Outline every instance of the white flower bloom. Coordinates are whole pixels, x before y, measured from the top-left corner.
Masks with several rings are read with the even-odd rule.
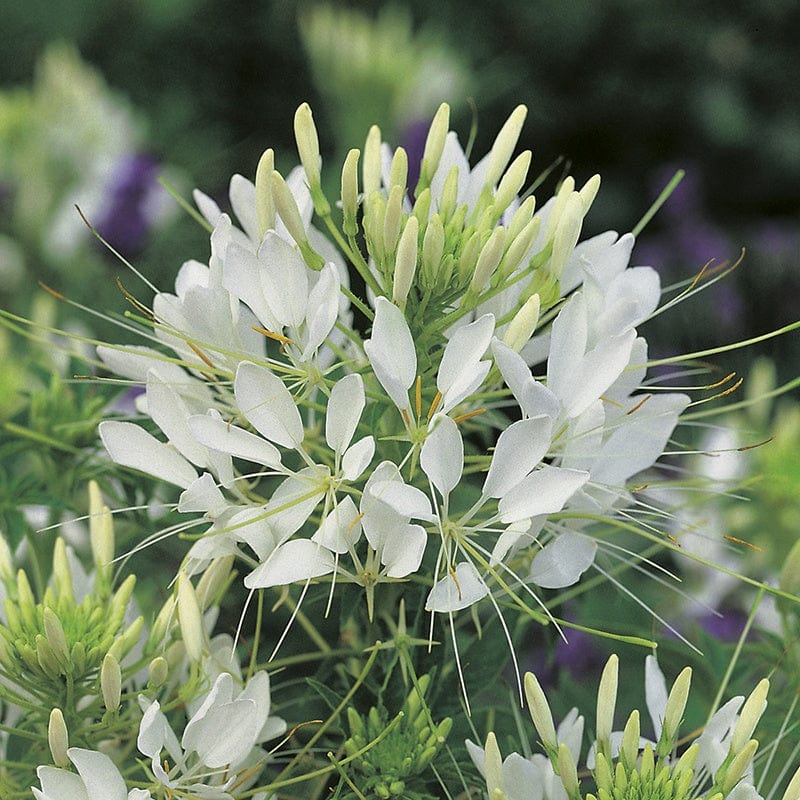
[[[37,768],[37,774],[42,788],[32,787],[32,791],[36,800],[153,800],[150,791],[135,788],[128,791],[124,779],[109,757],[102,753],[86,749],[73,747],[66,752],[77,770],[77,774],[51,766],[41,766]]]

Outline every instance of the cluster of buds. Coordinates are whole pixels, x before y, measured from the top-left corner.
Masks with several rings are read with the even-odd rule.
[[[382,142],[380,128],[371,127],[363,150],[351,149],[344,163],[341,179],[342,226],[353,262],[373,293],[388,297],[424,328],[426,320],[437,323],[439,331],[480,305],[504,295],[505,317],[499,317],[499,325],[507,324],[534,294],[546,311],[559,299],[558,281],[581,232],[583,221],[599,189],[599,176],[594,176],[578,191],[572,178],[564,179],[546,214],[533,215],[537,207],[533,195],[519,202],[517,197],[527,182],[532,153],[525,151],[511,161],[528,110],[519,105],[499,131],[489,154],[471,171],[449,130],[449,106],[441,104],[428,133],[416,186],[408,186],[409,158],[402,146],[390,153]],[[322,189],[318,137],[309,106],[303,103],[295,116],[295,135],[317,215],[330,220],[331,206]],[[289,199],[275,172],[270,185],[275,206]],[[359,225],[369,261],[360,256]],[[280,217],[299,218],[292,209]],[[304,233],[295,238],[303,251]],[[311,267],[320,259],[306,259]]]
[[[141,616],[126,626],[126,613],[135,583],[135,576],[129,576],[116,590],[112,590],[112,565],[114,549],[113,525],[109,509],[103,506],[98,487],[92,483],[90,490],[90,537],[95,570],[91,586],[81,598],[83,591],[74,577],[65,541],[56,538],[53,554],[53,579],[37,603],[26,572],[21,568],[15,575],[7,543],[0,538],[0,573],[5,589],[5,621],[0,626],[0,662],[6,679],[57,707],[64,701],[64,692],[95,681],[105,663],[107,672],[120,662],[138,642],[144,621]]]
[[[348,721],[351,734],[344,744],[345,753],[352,758],[353,770],[358,773],[357,785],[364,794],[384,799],[413,796],[413,779],[422,775],[444,743],[452,727],[452,719],[448,717],[435,724],[423,699],[431,680],[429,675],[423,675],[407,697],[400,712],[389,722],[385,711],[372,706],[365,721],[352,707],[348,708]]]
[[[743,698],[734,698],[710,720],[702,736],[677,757],[678,730],[686,707],[691,680],[691,670],[688,666],[678,675],[663,705],[653,717],[657,740],[655,744],[641,738],[639,712],[635,709],[628,718],[616,748],[612,748],[612,731],[618,684],[618,659],[613,655],[604,668],[597,697],[597,725],[594,752],[587,761],[596,785],[596,793],[587,793],[587,800],[632,800],[643,797],[659,800],[688,800],[699,797],[725,800],[739,784],[749,784],[753,759],[759,742],[751,737],[765,709],[769,682],[765,679],[759,683],[744,703],[737,717],[736,711]],[[582,799],[575,755],[565,743],[558,740],[547,700],[535,676],[529,673],[526,677],[525,688],[532,718],[546,753],[570,800]],[[659,674],[654,659],[650,666],[651,684],[649,701],[655,706],[662,704],[656,699],[662,692],[652,690],[653,672]],[[706,786],[707,778],[712,778],[712,786]]]

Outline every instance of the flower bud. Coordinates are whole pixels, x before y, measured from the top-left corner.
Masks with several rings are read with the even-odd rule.
[[[800,767],[798,767],[788,785],[781,800],[800,800]]]
[[[423,239],[422,252],[421,275],[426,289],[434,286],[444,251],[445,236],[440,214],[432,215],[427,225]]]
[[[739,749],[733,759],[724,770],[724,776],[721,781],[723,795],[726,796],[730,793],[743,776],[750,765],[757,750],[759,745],[758,740],[751,739]],[[715,782],[720,782],[720,777],[715,774]]]
[[[120,707],[121,691],[121,683],[122,679],[120,665],[112,653],[107,653],[104,658],[101,666],[100,679],[101,691],[105,707],[109,711],[114,712]]]
[[[507,227],[508,233],[508,241],[512,242],[531,222],[536,205],[536,198],[532,195],[524,200],[515,212]]]
[[[436,113],[430,127],[426,141],[420,168],[420,176],[415,190],[416,194],[428,187],[439,165],[449,127],[449,107],[446,103],[442,103]]]
[[[549,753],[558,747],[556,732],[550,708],[545,695],[539,683],[534,674],[529,672],[524,676],[524,689],[531,717],[544,747]]]
[[[494,210],[495,218],[499,218],[503,212],[517,196],[525,183],[533,154],[528,150],[520,154],[512,163],[503,177],[496,191],[494,201]]]
[[[406,151],[402,147],[398,147],[395,151],[391,164],[390,171],[389,187],[393,188],[398,185],[402,190],[405,197],[406,192],[408,169],[408,159]]]
[[[148,666],[148,674],[149,678],[148,685],[152,688],[158,688],[164,684],[168,676],[169,666],[167,661],[163,656],[158,656],[152,660]]]
[[[259,234],[262,240],[267,230],[275,230],[276,212],[271,183],[271,176],[274,169],[274,151],[270,148],[265,151],[260,158],[257,166],[255,182],[255,191],[256,211]]]
[[[610,739],[613,726],[613,720],[618,688],[618,658],[616,654],[612,654],[604,667],[597,696],[597,715],[596,730],[597,750],[610,759],[611,755]]]
[[[601,179],[599,174],[595,174],[586,182],[579,192],[583,206],[583,212],[584,216],[587,214],[599,190]]]
[[[176,602],[174,597],[170,595],[167,599],[155,619],[151,627],[147,645],[148,650],[158,647],[166,638],[172,625],[175,620]]]
[[[307,244],[307,234],[294,196],[283,178],[276,169],[271,174],[271,187],[276,209],[290,235],[301,249],[303,244]]]
[[[59,767],[68,767],[70,763],[67,752],[69,747],[67,727],[62,712],[59,708],[53,708],[50,713],[48,725],[48,745],[55,765]]]
[[[470,290],[477,295],[483,291],[497,267],[503,255],[506,235],[505,227],[497,226],[480,252],[470,285]]]
[[[142,630],[144,626],[144,618],[139,615],[124,632],[115,639],[108,652],[112,654],[117,660],[121,662],[125,656],[134,648],[138,641]]]
[[[27,575],[23,570],[19,570],[17,574],[17,607],[20,613],[22,624],[32,630],[36,630],[38,626],[36,618],[36,602],[28,580]]]
[[[677,677],[671,689],[667,700],[661,734],[658,744],[658,756],[666,756],[672,751],[688,698],[691,682],[692,671],[690,667],[685,667]]]
[[[382,183],[381,142],[381,130],[374,124],[370,129],[365,143],[362,170],[362,178],[364,195],[368,202],[374,193],[380,191]]]
[[[65,670],[68,670],[70,666],[70,653],[62,624],[55,612],[49,607],[43,608],[43,620],[45,633],[47,641],[56,659]]]
[[[485,747],[484,774],[486,779],[487,790],[491,799],[498,790],[502,793],[504,784],[503,782],[502,757],[494,733],[490,732],[487,736]]]
[[[196,586],[196,592],[201,611],[205,612],[214,602],[225,585],[229,577],[234,561],[234,556],[230,555],[213,559],[210,565],[204,572]]]
[[[503,336],[503,342],[516,352],[520,352],[523,346],[529,341],[535,330],[538,323],[540,311],[540,298],[539,294],[533,294],[516,313],[510,322]]]
[[[516,147],[527,113],[527,107],[519,104],[510,115],[500,130],[491,148],[486,176],[486,184],[494,188],[505,170]]]
[[[767,705],[766,699],[769,688],[769,679],[762,679],[755,688],[745,702],[733,731],[730,743],[730,753],[737,754],[747,745],[750,738]]]
[[[418,220],[422,228],[427,224],[431,208],[431,190],[426,188],[424,191],[417,195],[413,208],[412,213]]]
[[[180,573],[177,580],[178,586],[177,604],[178,608],[178,616],[182,637],[189,659],[194,662],[199,662],[202,656],[205,639],[205,635],[201,613],[196,594],[190,579],[185,574]]]
[[[294,130],[298,153],[310,187],[320,186],[320,158],[318,134],[313,119],[313,114],[308,103],[304,102],[297,108],[294,118]]]
[[[560,778],[568,797],[572,800],[581,800],[580,789],[577,772],[577,766],[573,756],[569,748],[565,743],[561,743],[558,748],[558,774]]]
[[[113,520],[109,507],[103,503],[99,487],[95,481],[89,483],[90,538],[93,561],[97,575],[110,584],[112,565],[115,547]]]
[[[386,205],[385,213],[383,223],[383,250],[387,258],[394,254],[398,241],[403,220],[403,209],[402,207],[404,190],[397,186],[393,186],[390,191]]]
[[[342,169],[341,184],[341,194],[343,217],[343,231],[349,237],[354,237],[357,233],[358,227],[357,223],[358,213],[358,163],[361,152],[357,149],[351,149],[348,153]]]
[[[9,585],[13,582],[14,578],[13,558],[10,550],[4,536],[0,534],[0,578],[5,584]]]
[[[640,727],[639,714],[638,710],[634,710],[630,715],[624,729],[620,747],[620,758],[626,769],[630,770],[634,768],[638,757],[640,732]]]
[[[566,264],[576,245],[582,228],[583,216],[583,203],[580,196],[577,192],[572,192],[566,200],[562,214],[557,224],[553,239],[552,251],[548,267],[550,274],[556,278],[560,277]]]
[[[417,262],[419,224],[416,218],[411,216],[407,221],[399,242],[396,253],[392,301],[402,309],[405,307],[408,294],[414,279]]]
[[[74,596],[72,578],[72,573],[67,555],[66,544],[62,538],[59,537],[55,540],[53,552],[53,565],[52,569],[53,577],[53,581],[58,597],[68,601],[74,604]]]

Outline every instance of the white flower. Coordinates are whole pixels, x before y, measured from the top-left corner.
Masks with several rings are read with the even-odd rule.
[[[128,791],[124,779],[109,757],[102,753],[86,749],[73,747],[66,752],[77,770],[77,774],[51,766],[41,766],[37,768],[37,774],[42,788],[32,787],[32,791],[36,800],[153,800],[150,791],[135,788]]]
[[[190,792],[202,798],[229,798],[227,790],[240,780],[236,772],[247,763],[257,745],[284,732],[285,724],[281,719],[269,716],[270,706],[269,678],[266,672],[257,672],[241,691],[235,692],[233,677],[224,671],[216,679],[211,690],[186,724],[180,743],[157,702],[140,697],[140,704],[144,713],[136,742],[140,752],[151,758],[151,768],[156,779],[166,787]],[[173,764],[167,769],[162,765],[161,752],[166,749]]]

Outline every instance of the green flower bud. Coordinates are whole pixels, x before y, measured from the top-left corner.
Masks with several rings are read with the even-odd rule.
[[[70,763],[67,752],[69,747],[67,727],[62,712],[59,708],[53,708],[50,713],[48,725],[48,745],[55,765],[62,768],[68,767]]]
[[[406,301],[416,273],[418,245],[418,220],[412,216],[407,221],[399,242],[396,253],[392,301],[402,309],[405,307]]]
[[[428,187],[438,167],[444,147],[449,127],[449,107],[446,103],[442,103],[436,113],[429,130],[420,167],[420,176],[415,190],[416,194]]]
[[[744,703],[732,735],[730,745],[730,752],[736,756],[743,748],[749,745],[750,738],[767,705],[766,699],[769,689],[769,679],[762,679]]]
[[[529,672],[524,676],[524,683],[525,695],[528,703],[530,715],[546,751],[554,753],[558,746],[556,732],[550,708],[545,695],[535,675]]]
[[[369,130],[364,149],[364,156],[362,166],[362,179],[365,199],[369,202],[374,193],[379,192],[382,184],[381,151],[382,138],[380,129],[374,124]]]
[[[119,708],[121,696],[121,683],[122,679],[120,665],[112,653],[107,653],[103,660],[101,668],[100,677],[101,692],[105,706],[108,711],[114,712]]]
[[[160,688],[166,681],[168,676],[169,668],[166,658],[158,656],[152,659],[148,666],[148,686],[153,689]]]
[[[45,607],[43,611],[43,621],[46,638],[49,645],[55,658],[65,672],[71,672],[71,664],[70,653],[63,627],[58,617],[51,608]]]
[[[527,113],[527,107],[523,105],[518,105],[511,114],[501,128],[491,148],[486,176],[486,184],[494,187],[505,170],[516,147]]]
[[[256,169],[255,186],[256,211],[259,234],[262,241],[266,231],[275,229],[276,211],[272,190],[271,177],[274,170],[274,153],[273,149],[267,149],[260,158]]]
[[[348,153],[342,169],[341,184],[341,196],[343,216],[343,231],[349,237],[356,236],[358,229],[358,163],[361,152],[357,149],[351,149]]]
[[[611,755],[610,738],[613,726],[613,720],[617,694],[618,678],[618,657],[613,653],[608,660],[602,673],[597,698],[597,718],[596,729],[597,751],[603,753],[610,761]]]

